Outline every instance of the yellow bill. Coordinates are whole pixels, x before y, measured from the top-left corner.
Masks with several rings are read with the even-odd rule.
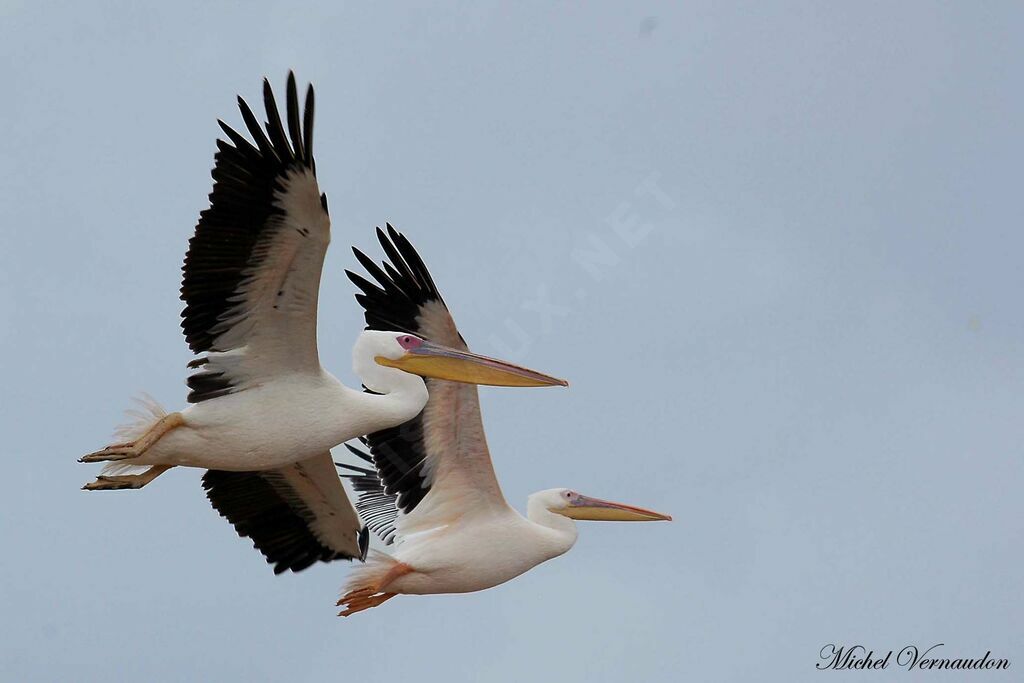
[[[381,365],[395,368],[424,377],[480,385],[519,387],[569,386],[567,381],[507,362],[423,341],[397,359],[391,359],[381,356],[376,356],[376,362]]]
[[[577,494],[574,500],[566,507],[556,511],[563,515],[578,520],[601,521],[672,521],[672,516],[646,509],[629,505],[607,501]]]

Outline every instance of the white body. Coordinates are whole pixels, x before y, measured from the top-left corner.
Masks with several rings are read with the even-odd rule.
[[[390,227],[377,235],[393,264],[380,267],[356,250],[356,256],[381,287],[348,273],[359,288],[367,325],[353,348],[353,369],[369,392],[348,388],[320,366],[316,335],[319,283],[331,231],[327,202],[318,185],[312,155],[313,91],[307,90],[305,111],[301,112],[294,76],[289,74],[285,116],[279,113],[269,82],[263,81],[267,120],[262,128],[246,102],[238,103],[252,142],[222,122],[228,141],[218,140],[209,209],[202,212],[184,261],[182,330],[196,357],[191,363],[189,407],[170,416],[154,404],[143,418],[120,432],[121,441],[79,460],[108,463],[90,490],[140,488],[173,465],[208,469],[202,483],[213,506],[261,551],[278,571],[300,571],[316,561],[364,558],[369,533],[346,496],[329,450],[353,438],[387,432],[424,414],[424,450],[472,451],[468,457],[440,463],[432,454],[426,470],[440,483],[430,501],[403,521],[403,553],[420,553],[419,530],[458,523],[462,538],[476,539],[463,563],[456,545],[451,545],[448,565],[423,564],[450,590],[457,590],[459,572],[481,574],[471,585],[493,586],[568,548],[564,539],[552,539],[534,560],[513,550],[525,535],[542,533],[504,504],[487,455],[473,386],[450,381],[515,386],[566,385],[564,381],[468,352],[424,264],[409,242]],[[437,384],[442,398],[428,406],[428,388],[421,376],[446,380]],[[496,544],[483,537],[497,526],[507,532],[499,558]],[[458,509],[479,494],[480,501],[463,516]],[[482,570],[489,562],[501,566],[493,576]],[[422,329],[423,338],[407,333]]]
[[[350,587],[359,586],[385,571],[397,560],[414,570],[397,578],[380,589],[390,593],[413,594],[463,593],[484,590],[506,582],[542,563],[565,553],[572,548],[577,538],[576,524],[570,519],[550,510],[562,506],[558,495],[563,489],[554,489],[530,496],[527,519],[505,503],[486,510],[468,512],[452,523],[401,537],[395,552],[390,556],[375,554],[364,568],[356,568],[349,582]]]
[[[506,513],[467,520],[434,533],[428,532],[405,540],[394,555],[395,559],[413,567],[416,571],[398,578],[387,587],[388,592],[411,594],[462,593],[484,590],[506,582],[542,563],[567,552],[575,542],[577,535],[574,523],[567,518],[545,511],[561,528],[546,526],[523,517],[509,507]]]
[[[391,333],[368,332],[360,334],[353,351],[353,367],[367,387],[380,391],[379,395],[350,389],[321,367],[314,372],[276,375],[244,390],[193,404],[180,413],[185,424],[170,431],[140,456],[132,460],[132,465],[176,465],[233,471],[269,470],[293,464],[319,455],[352,438],[402,424],[420,412],[429,397],[421,377],[375,364],[374,356],[398,357],[403,351]]]
[[[192,405],[180,412],[186,424],[171,431],[131,464],[136,465],[178,465],[234,471],[267,470],[291,464],[316,456],[345,441],[361,435],[403,423],[418,413],[426,399],[425,386],[419,401],[414,390],[401,396],[391,395],[379,396],[349,389],[327,371],[310,376],[288,375],[245,390]],[[422,388],[423,381],[410,376]]]

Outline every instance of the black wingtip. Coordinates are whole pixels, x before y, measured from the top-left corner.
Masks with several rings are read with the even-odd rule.
[[[276,152],[259,124],[257,119],[246,101],[240,95],[238,98],[238,106],[244,122],[250,134],[253,138],[262,153],[270,155],[274,158],[277,158]]]
[[[293,149],[297,158],[304,163],[310,163],[305,154],[305,147],[301,127],[301,119],[298,107],[298,100],[297,89],[294,71],[289,71],[286,88],[286,111],[288,127]]]
[[[427,269],[411,243],[387,221],[384,228],[377,226],[375,232],[378,241],[385,254],[383,268],[356,247],[351,250],[374,284],[350,274],[349,278],[364,292],[356,295],[356,299],[363,308],[367,329],[420,333],[418,319],[422,306],[429,301],[439,301],[443,306],[443,300]]]
[[[272,111],[276,113],[276,101],[274,96],[273,89],[268,78],[264,76],[262,87],[262,92],[265,106],[267,110],[268,116],[270,116]]]
[[[363,252],[353,246],[353,252],[356,258],[362,266],[368,270],[373,277],[380,270],[373,260]]]
[[[303,124],[304,134],[304,157],[312,167],[314,162],[312,154],[313,136],[314,104],[314,90],[312,84],[309,84],[306,94]]]
[[[365,280],[361,276],[354,272],[346,269],[344,272],[350,281],[358,286],[360,280]]]
[[[374,463],[371,455],[354,447],[347,443],[345,445],[348,450],[355,455],[361,459],[369,463]]]
[[[359,561],[365,561],[369,548],[369,529],[367,525],[364,525],[358,534],[357,543],[360,552]]]
[[[265,126],[268,136],[282,160],[293,159],[295,155],[290,146],[287,138],[273,91],[269,79],[264,78],[263,85],[263,97],[267,120]]]
[[[338,475],[344,478],[354,479],[359,477],[376,476],[376,472],[377,471],[345,463],[334,462],[335,467],[343,472]]]

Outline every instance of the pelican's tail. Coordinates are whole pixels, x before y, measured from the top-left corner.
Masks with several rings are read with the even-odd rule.
[[[114,438],[120,441],[133,441],[143,435],[157,422],[169,414],[150,394],[144,392],[133,398],[135,406],[124,410],[125,421],[115,429]]]
[[[347,578],[342,590],[345,594],[372,589],[376,592],[380,592],[384,589],[383,582],[393,568],[402,564],[389,554],[371,548],[364,563],[355,566]]]

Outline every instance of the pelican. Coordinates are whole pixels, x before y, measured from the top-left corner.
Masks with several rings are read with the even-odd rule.
[[[270,84],[264,79],[265,132],[242,97],[237,102],[252,142],[219,120],[228,141],[218,139],[209,209],[202,211],[184,261],[181,297],[185,303],[181,324],[189,347],[198,357],[190,362],[188,408],[169,414],[154,404],[120,435],[120,442],[80,458],[83,463],[107,462],[98,479],[82,488],[89,490],[139,489],[175,465],[208,469],[202,480],[212,505],[263,552],[276,572],[301,570],[320,560],[364,558],[368,539],[331,460],[330,448],[357,436],[397,427],[419,414],[429,398],[423,377],[502,386],[566,386],[565,381],[509,363],[443,346],[403,330],[375,329],[361,332],[353,348],[353,368],[369,392],[348,388],[320,366],[316,335],[319,280],[330,237],[328,204],[317,183],[312,149],[314,102],[313,86],[308,87],[301,116],[294,74],[288,74],[285,122],[281,119]]]
[[[645,509],[590,497],[568,488],[549,489],[529,496],[525,518],[504,499],[489,456],[475,387],[435,378],[426,379],[429,397],[423,411],[405,424],[369,434],[363,440],[370,453],[347,446],[371,467],[338,463],[358,494],[355,506],[368,527],[396,551],[392,555],[376,551],[352,571],[338,605],[344,607],[338,616],[347,616],[377,606],[398,594],[436,594],[480,591],[508,581],[543,562],[566,553],[577,540],[576,520],[631,521],[671,520],[671,516]],[[406,238],[389,226],[387,235],[378,229],[378,238],[391,261],[382,268],[356,249],[356,256],[377,283],[350,272],[349,277],[363,292],[356,297],[364,307],[368,330],[404,330],[420,339],[468,352],[466,345],[422,261]]]

